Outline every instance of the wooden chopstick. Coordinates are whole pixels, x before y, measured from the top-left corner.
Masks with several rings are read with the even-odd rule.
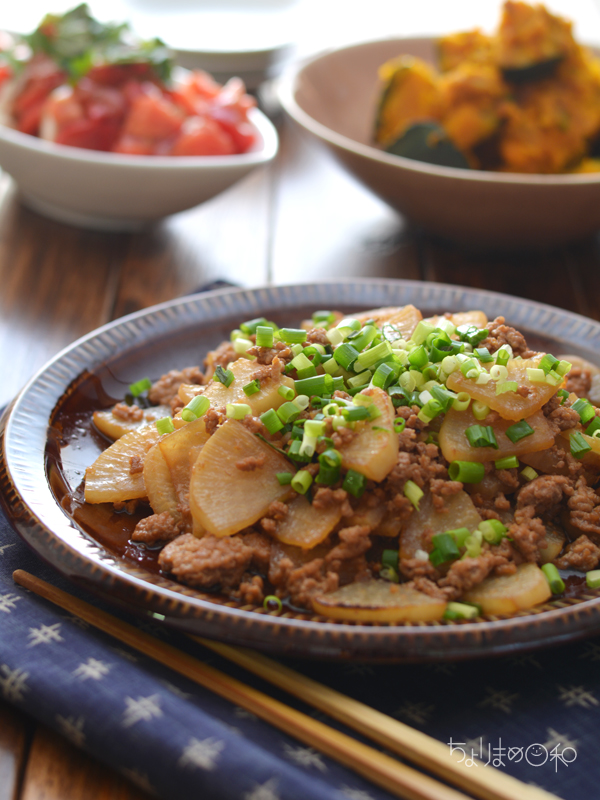
[[[119,640],[261,718],[311,747],[317,749],[386,790],[405,800],[469,800],[465,795],[330,727],[207,665],[174,647],[159,640],[22,570],[16,570],[13,574],[14,581]]]
[[[133,627],[22,570],[13,572],[14,581],[205,687],[253,713],[308,745],[321,751],[385,789],[407,800],[466,800],[465,795],[307,716]],[[527,785],[479,761],[478,766],[466,767],[457,750],[452,756],[446,745],[369,707],[296,672],[267,657],[252,651],[192,636],[199,643],[323,711],[391,750],[484,800],[555,800],[555,796],[537,787]]]

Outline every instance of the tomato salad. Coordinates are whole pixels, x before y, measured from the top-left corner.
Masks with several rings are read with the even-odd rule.
[[[48,14],[33,33],[17,40],[5,34],[0,37],[0,122],[23,132],[59,144],[94,150],[134,155],[202,156],[239,154],[248,151],[256,140],[256,133],[248,118],[248,111],[256,104],[239,78],[233,78],[223,87],[204,71],[181,72],[175,81],[170,53],[161,40],[140,41],[133,38],[126,24],[103,24],[92,18],[86,5],[81,5],[61,16]]]

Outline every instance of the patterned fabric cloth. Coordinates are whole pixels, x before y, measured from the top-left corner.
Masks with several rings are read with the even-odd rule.
[[[0,514],[0,695],[162,798],[229,800],[383,800],[390,795],[260,720],[124,646],[14,584],[10,575],[20,567],[104,608],[115,611],[76,589],[31,553]],[[560,648],[494,660],[405,666],[289,661],[285,663],[465,752],[491,762],[527,783],[535,783],[568,800],[595,799],[600,778],[597,743],[600,714],[600,640],[590,640]],[[172,631],[154,628],[151,632],[225,671],[337,727],[342,728]],[[145,631],[149,624],[130,619]]]

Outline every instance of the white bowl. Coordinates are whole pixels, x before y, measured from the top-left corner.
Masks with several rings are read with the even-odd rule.
[[[248,153],[228,156],[132,156],[94,151],[51,143],[0,125],[0,166],[14,178],[27,205],[46,216],[81,227],[109,230],[134,230],[152,221],[193,207],[208,200],[227,189],[255,168],[272,160],[278,150],[278,138],[274,127],[262,112],[252,108],[249,118],[258,135],[257,142]]]
[[[434,38],[390,39],[359,44],[324,53],[291,68],[280,81],[279,95],[286,112],[303,128],[329,147],[350,172],[376,194],[410,219],[442,237],[475,245],[549,247],[580,239],[600,229],[600,174],[564,175],[533,175],[498,173],[440,167],[388,154],[372,146],[372,134],[379,90],[378,67],[387,60],[401,54],[415,55],[435,64]]]

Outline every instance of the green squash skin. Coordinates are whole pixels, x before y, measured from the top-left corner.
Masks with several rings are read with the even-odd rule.
[[[451,167],[463,169],[471,169],[465,155],[459,151],[449,139],[446,132],[439,124],[432,122],[424,122],[415,124],[406,129],[402,136],[386,148],[385,152],[407,158],[439,166]]]
[[[552,76],[564,57],[562,56],[555,57],[521,67],[511,67],[501,68],[502,75],[507,82],[515,84],[523,84],[538,81]]]

